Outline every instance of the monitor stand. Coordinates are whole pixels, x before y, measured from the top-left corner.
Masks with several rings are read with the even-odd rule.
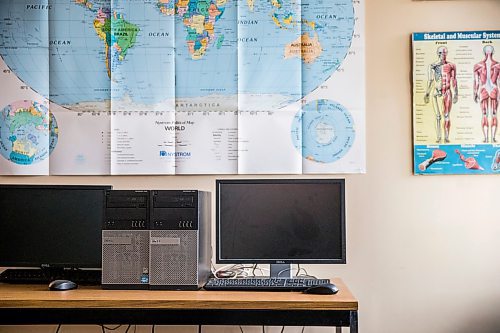
[[[291,278],[292,276],[292,265],[290,264],[270,264],[270,278]]]

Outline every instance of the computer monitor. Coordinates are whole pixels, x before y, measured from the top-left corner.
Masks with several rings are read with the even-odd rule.
[[[32,185],[0,185],[0,266],[5,267],[77,268],[101,268],[101,230],[103,219],[105,190],[112,188],[110,186]]]
[[[288,179],[238,180],[216,180],[216,262],[223,264],[271,264],[271,277],[288,277],[292,274],[290,264],[310,263],[321,264],[346,264],[345,219],[345,181],[341,179]]]

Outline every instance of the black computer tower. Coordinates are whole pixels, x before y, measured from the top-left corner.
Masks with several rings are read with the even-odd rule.
[[[150,259],[149,265],[150,269],[150,289],[196,290],[202,287],[206,282],[210,274],[211,256],[210,193],[196,190],[155,190],[151,192],[150,225],[150,241],[149,245]]]
[[[149,233],[150,195],[149,191],[120,190],[106,191],[105,202],[105,216],[102,233],[102,289],[149,289]]]

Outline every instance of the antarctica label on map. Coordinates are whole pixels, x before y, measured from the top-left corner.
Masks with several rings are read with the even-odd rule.
[[[365,110],[364,1],[341,0],[265,1],[243,0],[50,0],[5,0],[0,3],[0,107],[3,111],[0,162],[0,174],[80,174],[179,174],[312,173],[365,172],[364,114]],[[348,118],[324,115],[316,124],[308,106],[325,99],[332,100],[330,106],[341,108]],[[41,126],[19,123],[10,109],[21,101],[33,101],[31,111],[18,117],[24,121],[36,121],[39,114],[45,117]],[[300,123],[313,122],[303,135],[290,136],[290,127]],[[354,123],[351,135],[344,130],[346,119]],[[18,133],[16,137],[9,133],[12,122]],[[339,146],[346,136],[351,141]]]

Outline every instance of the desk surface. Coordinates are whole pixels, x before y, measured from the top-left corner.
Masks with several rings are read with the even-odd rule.
[[[203,291],[170,291],[128,290],[103,290],[98,287],[80,287],[76,290],[64,291],[48,291],[48,287],[43,285],[26,285],[0,284],[0,308],[15,308],[19,309],[40,308],[52,308],[56,309],[73,308],[89,308],[140,309],[227,309],[278,310],[346,310],[357,311],[358,303],[341,279],[336,278],[331,281],[338,286],[339,292],[334,295],[312,295],[294,292]]]
[[[311,295],[298,292],[197,291],[103,290],[98,287],[81,287],[75,290],[65,291],[49,291],[46,285],[26,285],[0,284],[0,325],[65,324],[93,324],[97,323],[151,325],[220,325],[323,326],[350,327],[350,333],[357,333],[357,318],[358,302],[340,279],[331,279],[340,288],[336,295]]]

